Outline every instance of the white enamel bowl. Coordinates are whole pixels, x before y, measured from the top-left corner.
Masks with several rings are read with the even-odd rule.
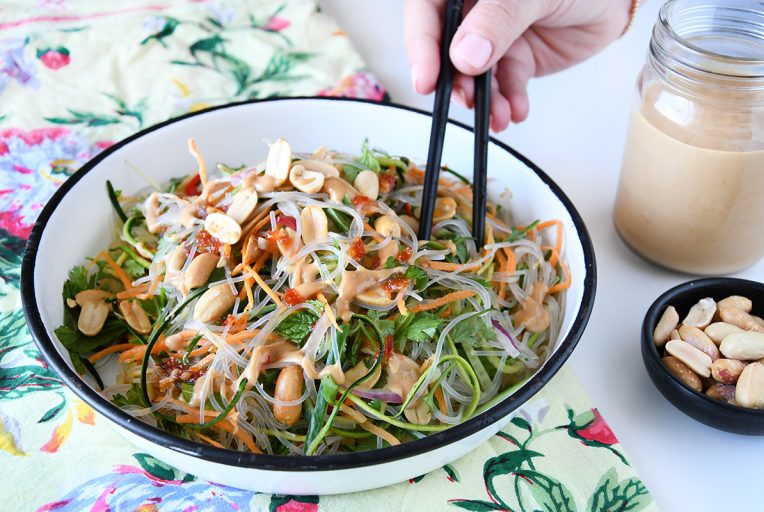
[[[367,136],[373,145],[425,162],[431,116],[423,112],[393,105],[350,100],[295,98],[223,106],[163,123],[139,133],[101,153],[63,184],[44,208],[32,232],[23,261],[22,282],[23,303],[29,327],[43,356],[75,393],[108,420],[125,437],[142,450],[182,470],[225,485],[264,492],[295,494],[327,494],[351,492],[384,486],[418,476],[457,459],[488,439],[509,421],[513,412],[548,382],[572,352],[587,323],[594,300],[595,268],[591,242],[578,212],[551,179],[522,156],[494,140],[489,149],[490,189],[492,200],[511,208],[518,224],[538,219],[558,218],[563,220],[565,240],[564,256],[572,273],[572,285],[566,294],[563,327],[551,358],[511,396],[462,424],[414,442],[373,451],[350,454],[309,457],[287,457],[238,453],[177,438],[136,420],[99,395],[92,383],[74,372],[67,352],[52,332],[62,321],[61,289],[70,268],[103,249],[109,240],[113,215],[105,191],[105,180],[110,179],[117,189],[130,193],[147,186],[133,168],[161,183],[197,168],[186,150],[186,139],[194,136],[208,163],[224,162],[231,165],[263,161],[268,148],[262,141],[285,137],[296,150],[310,151],[319,146],[356,153]],[[443,162],[469,175],[472,161],[472,131],[453,122],[447,129]],[[511,200],[500,194],[511,189]]]

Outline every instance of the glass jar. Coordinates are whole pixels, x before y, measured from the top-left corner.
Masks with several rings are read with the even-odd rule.
[[[739,271],[751,265],[764,255],[764,3],[756,0],[669,0],[662,8],[653,32],[646,63],[638,79],[636,100],[631,115],[614,214],[617,231],[628,245],[645,258],[666,267],[692,274],[721,274]]]

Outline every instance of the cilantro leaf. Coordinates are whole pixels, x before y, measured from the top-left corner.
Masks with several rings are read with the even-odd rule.
[[[398,260],[391,256],[389,256],[383,266],[384,269],[389,269],[397,267],[400,263]]]
[[[111,399],[113,403],[119,407],[124,407],[130,405],[135,405],[141,407],[146,407],[149,405],[144,402],[143,394],[139,384],[133,384],[129,390],[124,394],[114,394]]]
[[[450,334],[455,341],[472,345],[479,341],[491,341],[496,339],[496,334],[494,330],[486,324],[484,320],[479,316],[472,316],[456,324]]]
[[[428,275],[425,270],[419,267],[412,265],[407,268],[405,275],[406,279],[411,279],[414,284],[416,290],[420,290],[426,286],[428,279]]]
[[[76,294],[82,291],[95,288],[97,275],[89,276],[88,270],[82,266],[75,266],[70,270],[67,281],[64,283],[62,295],[64,299],[74,299]]]
[[[128,333],[123,325],[115,316],[110,314],[100,332],[94,336],[87,336],[71,325],[63,325],[55,329],[54,331],[64,347],[74,356],[76,354],[85,354],[96,350],[112,342],[122,338]]]
[[[369,147],[368,138],[363,142],[361,155],[352,161],[358,165],[348,163],[343,166],[343,172],[347,180],[353,183],[360,172],[367,169],[379,173],[381,169],[380,162]]]
[[[385,337],[394,335],[395,331],[395,324],[393,320],[382,319],[382,317],[387,315],[387,312],[371,310],[367,312],[367,315],[380,330],[384,338]]]
[[[146,270],[145,268],[135,261],[131,259],[127,259],[124,263],[122,267],[131,279],[135,280],[136,279],[143,276]]]
[[[414,320],[406,327],[406,335],[407,339],[416,342],[424,342],[433,338],[437,335],[437,331],[443,321],[442,319],[429,312],[423,312],[415,315]]]

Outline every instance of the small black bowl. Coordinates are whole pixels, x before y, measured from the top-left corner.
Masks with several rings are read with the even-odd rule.
[[[696,391],[685,385],[664,366],[653,340],[653,333],[655,326],[668,306],[674,306],[679,314],[680,320],[684,318],[692,306],[704,297],[710,297],[717,301],[731,295],[741,295],[753,300],[753,314],[764,316],[764,283],[734,278],[724,278],[718,277],[693,280],[672,288],[659,297],[648,309],[642,325],[641,347],[642,357],[648,373],[655,386],[675,407],[696,420],[712,427],[729,432],[748,435],[764,435],[764,409],[749,409],[715,400]]]

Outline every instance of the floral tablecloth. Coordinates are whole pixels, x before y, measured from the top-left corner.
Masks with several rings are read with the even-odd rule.
[[[341,496],[297,497],[259,494],[226,487],[187,475],[137,450],[111,430],[89,407],[73,396],[41,358],[27,330],[20,306],[19,270],[24,244],[39,211],[60,183],[101,150],[140,129],[174,116],[225,102],[290,95],[331,95],[385,100],[386,92],[364,65],[343,31],[311,0],[182,1],[146,0],[107,2],[92,0],[5,0],[0,3],[0,493],[5,511],[156,511],[268,510],[272,511],[457,510],[639,511],[657,508],[600,413],[592,405],[570,372],[564,369],[502,432],[463,459],[425,476],[379,490]]]

